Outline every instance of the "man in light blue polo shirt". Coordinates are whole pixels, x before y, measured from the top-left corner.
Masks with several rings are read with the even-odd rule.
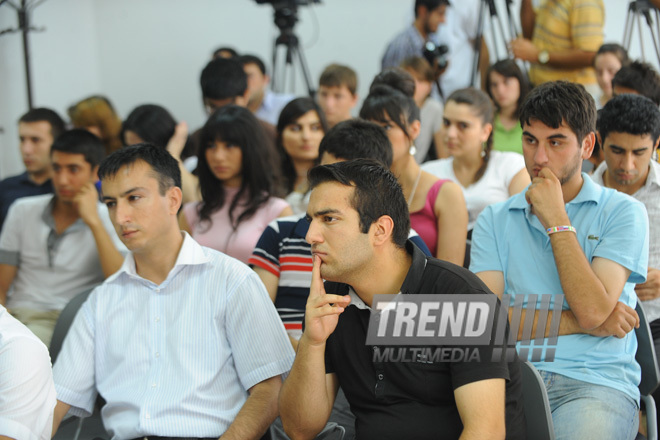
[[[523,129],[523,150],[527,169],[533,180],[527,191],[498,204],[487,207],[478,218],[473,237],[471,269],[498,295],[565,294],[560,332],[554,362],[535,362],[545,382],[552,410],[556,439],[634,439],[637,433],[638,421],[640,367],[635,361],[637,342],[632,328],[638,323],[633,309],[636,303],[635,284],[645,282],[648,258],[648,218],[643,204],[624,194],[597,185],[585,174],[580,174],[580,165],[593,151],[596,116],[595,102],[582,86],[562,81],[541,85],[531,92],[521,109],[520,118]]]

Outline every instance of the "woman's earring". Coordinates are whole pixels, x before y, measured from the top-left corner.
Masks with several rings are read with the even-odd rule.
[[[409,153],[412,156],[414,156],[417,152],[416,146],[414,144],[410,146]]]
[[[486,151],[487,145],[485,141],[484,143],[482,143],[481,157],[485,157],[486,155]]]

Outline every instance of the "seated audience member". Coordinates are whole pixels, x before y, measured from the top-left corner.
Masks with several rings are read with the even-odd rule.
[[[221,58],[225,58],[225,59],[237,57],[239,56],[238,52],[234,49],[230,47],[220,47],[214,51],[213,56],[212,54],[212,59]]]
[[[448,438],[524,439],[524,417],[522,412],[520,367],[517,361],[508,365],[503,357],[499,362],[445,362],[441,361],[374,362],[372,348],[365,343],[374,294],[464,294],[486,296],[492,295],[475,276],[463,268],[426,256],[407,239],[410,225],[406,199],[395,176],[376,161],[358,159],[351,161],[316,167],[309,172],[312,194],[307,214],[310,225],[306,236],[314,257],[311,286],[305,313],[305,327],[291,371],[280,392],[280,415],[286,432],[294,438],[313,438],[327,422],[339,387],[343,389],[356,419],[356,439],[402,438],[427,439]],[[491,359],[492,346],[485,346],[482,359]]]
[[[621,95],[612,99],[600,110],[597,136],[601,144],[605,160],[594,172],[593,180],[597,183],[630,195],[645,205],[649,220],[649,255],[647,281],[634,287],[637,297],[642,301],[651,329],[656,348],[656,355],[660,354],[660,165],[653,158],[660,141],[660,111],[652,101],[641,96],[629,95]],[[660,402],[660,392],[656,392],[653,399]]]
[[[50,440],[53,426],[53,413],[56,402],[56,396],[48,350],[38,338],[22,324],[10,315],[4,307],[0,306],[0,378],[0,439],[6,440],[19,439]]]
[[[620,45],[615,43],[608,43],[601,46],[596,53],[594,60],[594,66],[598,83],[602,93],[597,102],[597,107],[600,108],[606,104],[613,95],[612,84],[612,80],[617,72],[625,65],[629,64],[629,58],[626,49]]]
[[[564,295],[563,309],[553,361],[533,362],[546,383],[556,440],[577,439],[635,439],[638,425],[640,367],[635,360],[637,341],[632,329],[639,322],[635,311],[635,284],[645,283],[649,248],[647,215],[642,203],[614,190],[595,184],[588,175],[579,173],[581,162],[591,154],[595,137],[596,109],[594,100],[581,85],[559,81],[542,84],[530,92],[520,111],[520,119],[523,130],[523,149],[526,167],[533,180],[527,191],[484,209],[474,228],[470,269],[498,296],[509,294],[512,302],[523,295],[522,307],[526,307],[530,294]],[[522,326],[510,329],[522,338]]]
[[[84,99],[73,105],[68,110],[68,114],[72,124],[76,128],[86,129],[101,139],[105,147],[105,151],[106,155],[122,147],[120,136],[121,126],[122,122],[108,98],[101,96],[93,96],[88,98]]]
[[[318,163],[319,155],[319,145],[327,129],[327,125],[323,113],[315,102],[310,98],[305,97],[296,99],[287,104],[281,112],[277,126],[277,147],[281,160],[284,190],[287,202],[291,205],[294,214],[300,215],[304,213],[309,199],[309,193],[307,179],[307,172]]]
[[[239,59],[247,76],[247,84],[249,96],[247,106],[258,118],[276,126],[280,113],[285,105],[293,99],[293,95],[275,93],[269,90],[270,77],[266,72],[266,68],[264,62],[258,57],[254,55],[242,55]]]
[[[499,151],[511,151],[522,154],[522,129],[518,117],[520,107],[530,89],[529,83],[525,75],[514,60],[508,59],[499,61],[488,68],[486,82],[486,91],[495,105],[496,109],[493,125],[492,149]]]
[[[422,168],[440,179],[449,179],[458,183],[463,191],[469,216],[467,229],[471,232],[478,216],[486,206],[505,200],[523,190],[530,182],[530,177],[525,168],[524,159],[520,154],[512,152],[493,151],[493,105],[486,93],[476,89],[458,89],[448,97],[443,116],[443,136],[451,157],[425,163]]]
[[[29,197],[18,200],[10,209],[0,239],[0,304],[6,305],[13,315],[37,335],[48,346],[60,312],[75,295],[101,282],[120,268],[123,257],[117,249],[124,249],[112,227],[106,208],[99,202],[96,187],[98,166],[104,156],[104,146],[96,136],[84,130],[74,129],[59,136],[52,145],[51,156],[55,194]]]
[[[282,374],[289,370],[294,355],[283,327],[258,277],[246,266],[223,254],[199,245],[187,234],[178,230],[177,213],[181,204],[180,173],[178,163],[163,149],[147,144],[139,144],[121,149],[108,157],[99,169],[104,199],[114,226],[130,253],[119,271],[91,293],[74,320],[53,369],[58,402],[55,409],[53,433],[67,412],[85,417],[92,412],[97,393],[107,400],[102,412],[104,426],[113,438],[225,438],[258,439],[277,416],[277,400]]]
[[[358,85],[357,75],[355,71],[350,67],[338,64],[331,64],[325,68],[320,77],[318,93],[318,102],[325,115],[329,128],[331,128],[338,123],[352,118],[351,111],[356,106],[358,99],[357,89]]]
[[[132,110],[122,125],[121,138],[124,145],[131,145],[146,142],[167,149],[180,164],[182,179],[183,203],[201,200],[198,185],[198,179],[186,167],[181,158],[181,153],[189,142],[187,125],[184,121],[178,125],[168,110],[158,105],[147,104],[139,106]]]
[[[240,61],[236,58],[227,59],[221,57],[212,60],[206,65],[201,74],[200,81],[204,106],[209,116],[216,110],[226,105],[233,104],[246,107],[249,102],[247,76]],[[193,133],[191,137],[191,147],[184,149],[181,155],[183,160],[191,156],[197,155],[201,147],[200,140],[200,129]],[[275,126],[259,119],[259,122],[266,133],[267,146],[274,152],[276,135]]]
[[[406,71],[392,71],[381,77],[381,84],[375,81],[360,111],[360,117],[385,127],[393,149],[393,160],[390,169],[399,180],[409,207],[411,224],[418,233],[435,257],[460,265],[464,263],[468,216],[462,191],[457,184],[448,180],[441,180],[422,170],[413,157],[415,152],[414,142],[420,131],[419,109],[410,95],[387,85],[401,83],[395,80],[397,76],[409,76]]]
[[[311,281],[312,254],[310,245],[306,242],[305,238],[309,224],[305,218],[298,215],[275,220],[266,229],[259,240],[249,262],[262,280],[275,304],[295,347],[302,332],[303,315]],[[342,122],[329,131],[321,143],[320,150],[321,164],[325,165],[341,161],[364,158],[377,160],[389,168],[392,162],[392,147],[383,128],[373,123],[355,119]],[[430,255],[428,248],[414,230],[411,229],[410,238],[425,254]]]
[[[198,173],[202,198],[202,202],[193,202],[185,205],[180,220],[182,229],[190,233],[195,240],[201,244],[224,253],[246,263],[264,229],[275,218],[292,214],[291,208],[284,200],[273,196],[275,179],[272,167],[273,161],[266,146],[265,135],[256,118],[244,107],[229,105],[217,110],[209,119],[202,129],[200,138],[202,147],[198,156]]]
[[[646,97],[652,100],[655,104],[660,106],[660,75],[653,66],[647,63],[639,61],[633,61],[620,69],[613,77],[612,82],[613,96],[624,94],[638,94]]]
[[[10,205],[16,200],[22,197],[46,194],[52,193],[53,189],[51,179],[52,170],[50,160],[50,149],[54,139],[65,130],[65,123],[55,111],[45,108],[37,108],[29,111],[19,119],[18,127],[21,155],[26,171],[21,174],[9,177],[0,181],[0,230],[1,232]]]
[[[414,100],[416,104],[420,109],[420,133],[415,143],[416,148],[415,159],[420,164],[426,161],[429,156],[434,159],[441,157],[447,157],[446,147],[441,141],[440,131],[442,122],[442,118],[443,106],[441,102],[430,96],[435,78],[433,70],[427,60],[418,56],[405,59],[400,66],[412,76],[415,82]],[[434,150],[430,149],[433,144]]]

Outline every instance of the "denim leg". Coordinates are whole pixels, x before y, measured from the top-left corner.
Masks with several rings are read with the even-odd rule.
[[[632,440],[637,436],[639,420],[638,414],[639,410],[638,405],[631,397],[624,393],[609,387],[596,385],[572,379],[559,374],[541,371],[540,373],[544,380],[550,403],[556,440]]]

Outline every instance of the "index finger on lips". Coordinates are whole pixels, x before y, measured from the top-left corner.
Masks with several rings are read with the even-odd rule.
[[[310,296],[320,296],[325,294],[323,283],[320,273],[321,258],[317,255],[314,255],[313,258],[312,281],[311,282]]]

